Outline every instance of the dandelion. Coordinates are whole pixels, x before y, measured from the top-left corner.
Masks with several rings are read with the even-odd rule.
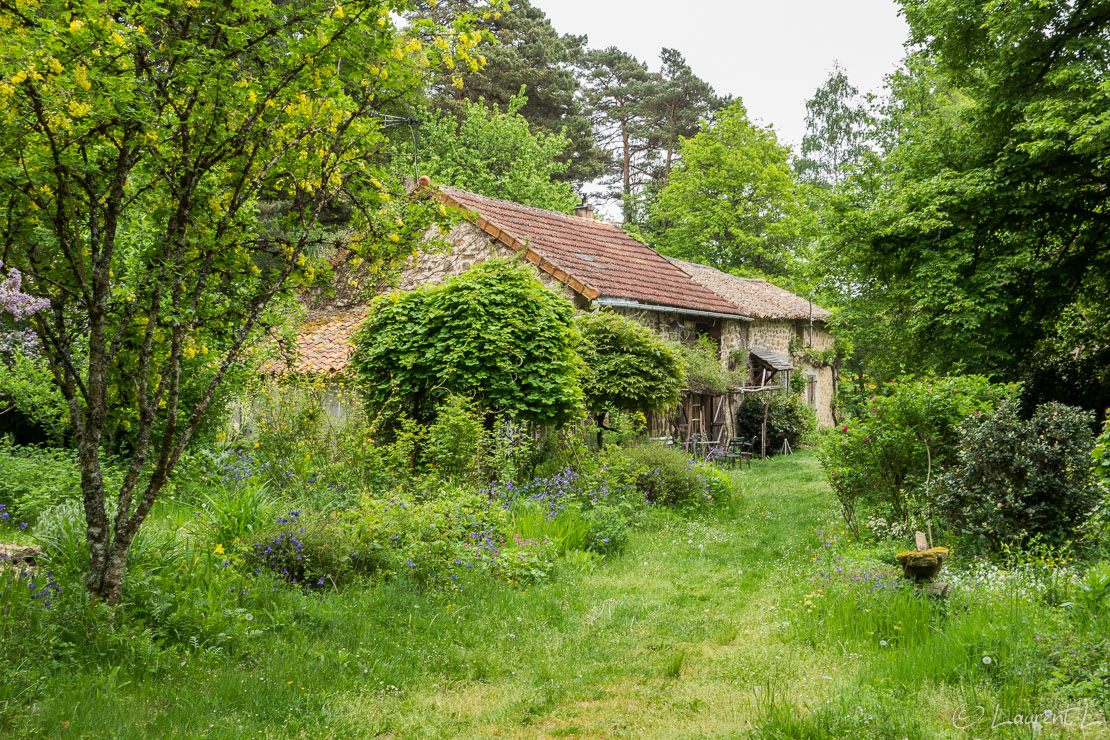
[[[253,621],[254,617],[253,613],[249,613],[244,614],[244,619],[247,621]]]
[[[992,662],[992,658],[988,655],[984,655],[982,659],[982,663],[985,665],[990,665]]]
[[[881,647],[887,647],[888,644],[886,640],[880,640],[880,643],[879,643]]]

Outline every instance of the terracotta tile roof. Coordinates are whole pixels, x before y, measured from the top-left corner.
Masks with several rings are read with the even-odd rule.
[[[291,368],[284,368],[297,373],[335,373],[345,370],[354,348],[350,341],[367,315],[365,309],[318,319],[305,326],[298,335],[296,343],[297,357]],[[267,365],[266,371],[276,372],[284,369]]]
[[[517,251],[523,251],[529,259],[588,299],[617,298],[666,307],[742,316],[738,308],[713,291],[699,284],[657,252],[637,241],[614,225],[600,221],[567,215],[484,196],[444,186],[439,192],[440,198],[469,212],[474,222],[485,231]]]
[[[756,318],[777,319],[809,319],[809,300],[761,279],[741,278],[710,267],[673,258],[667,258],[670,262],[690,275],[694,281],[727,299],[745,314]],[[824,321],[833,314],[815,304],[813,308],[813,319]]]

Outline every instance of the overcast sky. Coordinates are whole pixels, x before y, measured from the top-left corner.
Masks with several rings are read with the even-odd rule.
[[[883,77],[901,60],[907,28],[893,0],[606,0],[532,0],[546,13],[559,33],[586,34],[592,48],[616,46],[658,69],[658,53],[663,46],[680,50],[696,74],[710,83],[718,93],[741,97],[752,117],[775,128],[782,142],[797,147],[804,133],[805,102],[826,78],[834,62],[838,60],[859,90],[880,92]]]

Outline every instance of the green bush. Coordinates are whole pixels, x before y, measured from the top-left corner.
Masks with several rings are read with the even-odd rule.
[[[581,384],[585,395],[586,407],[600,419],[607,413],[617,411],[649,412],[667,410],[676,404],[686,379],[683,355],[673,344],[667,342],[642,324],[610,310],[602,310],[578,315],[574,321],[582,339],[577,350],[583,361]]]
[[[356,337],[352,364],[365,399],[368,416],[377,420],[376,428],[389,435],[401,417],[426,425],[433,422],[437,408],[451,393],[476,400],[483,412],[492,416],[558,426],[581,414],[582,394],[578,381],[579,362],[574,350],[577,334],[572,325],[573,304],[549,291],[524,265],[500,259],[483,262],[439,285],[378,297],[372,304],[369,316]]]
[[[755,450],[760,448],[764,410],[764,400],[768,400],[767,417],[767,455],[774,455],[782,450],[784,441],[788,441],[793,449],[809,441],[815,432],[817,424],[815,412],[801,397],[792,393],[770,392],[765,399],[762,394],[745,394],[737,412],[737,435],[756,439]]]
[[[1099,488],[1099,498],[1084,528],[1087,534],[1100,546],[1105,546],[1107,537],[1110,532],[1110,417],[1104,424],[1102,432],[1096,441],[1092,451],[1092,459],[1093,463],[1092,476],[1094,483]]]
[[[12,445],[0,438],[0,502],[8,507],[8,513],[15,521],[33,523],[46,510],[65,501],[81,501],[81,476],[75,452],[69,449]],[[101,465],[106,491],[110,495],[117,491],[123,479],[123,472],[102,458]]]
[[[906,526],[923,513],[914,502],[927,502],[926,482],[955,459],[959,443],[961,426],[967,419],[989,416],[1003,401],[1016,396],[1017,386],[990,383],[984,376],[969,375],[943,378],[926,377],[920,378],[908,377],[888,383],[884,395],[873,396],[862,415],[847,421],[824,439],[819,449],[821,462],[848,525],[858,536],[857,509],[864,507],[894,523]]]
[[[711,481],[716,485],[716,471],[695,461],[680,450],[655,444],[647,444],[627,449],[627,455],[636,472],[635,481],[638,490],[646,496],[648,502],[659,505],[676,506],[705,504],[714,501],[710,489]]]
[[[584,549],[603,555],[614,554],[623,551],[628,542],[630,531],[629,523],[630,512],[623,510],[629,507],[614,505],[601,505],[589,511],[587,519],[588,531]]]
[[[960,535],[978,538],[995,546],[1011,542],[1022,543],[1039,534],[1055,542],[1069,536],[1088,514],[1099,496],[1088,472],[1094,440],[1094,414],[1055,402],[1038,406],[1029,420],[1020,418],[1018,400],[1005,402],[994,414],[982,419],[969,419],[961,427],[958,453],[950,469],[939,479],[934,510],[944,525]]]

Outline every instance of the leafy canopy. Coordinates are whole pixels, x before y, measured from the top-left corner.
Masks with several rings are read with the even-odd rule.
[[[1102,396],[1083,403],[1101,410],[1110,396],[1110,321],[1110,251],[1105,247],[1108,232],[1106,166],[1110,153],[1110,126],[1107,122],[1110,2],[1023,1],[1004,4],[977,0],[907,1],[903,4],[916,50],[890,82],[890,97],[878,135],[887,151],[843,186],[827,216],[832,235],[821,261],[848,301],[848,317],[907,369],[978,372],[1009,379],[1021,378],[1030,367],[1066,358],[1082,367],[1073,375],[1101,378]]]
[[[567,169],[561,159],[571,143],[563,133],[548,134],[540,130],[534,133],[520,111],[528,99],[523,92],[510,99],[504,112],[495,103],[492,109],[486,108],[483,101],[463,102],[460,119],[443,110],[422,115],[419,143],[419,170],[438,184],[458,187],[484,195],[565,213],[570,213],[580,201],[572,185],[556,178]],[[411,143],[403,139],[394,157],[394,166],[399,176],[411,172],[412,153]]]
[[[787,273],[807,244],[812,224],[805,205],[803,189],[794,179],[789,150],[778,143],[773,132],[752,123],[739,100],[720,113],[715,123],[679,145],[681,157],[653,209],[657,244],[664,253],[729,271],[775,276]]]
[[[577,349],[583,361],[582,382],[586,408],[599,417],[610,411],[663,411],[674,406],[685,383],[686,375],[682,355],[674,346],[638,322],[612,311],[602,310],[579,315],[575,322],[582,340]]]
[[[392,431],[406,418],[425,424],[434,420],[437,407],[451,394],[474,399],[489,417],[502,416],[514,420],[559,426],[574,418],[582,406],[582,392],[578,385],[578,359],[573,350],[578,338],[572,324],[573,304],[549,291],[525,266],[506,260],[496,259],[483,262],[439,285],[381,296],[373,302],[369,316],[354,340],[356,349],[351,359],[369,412],[383,430]]]

